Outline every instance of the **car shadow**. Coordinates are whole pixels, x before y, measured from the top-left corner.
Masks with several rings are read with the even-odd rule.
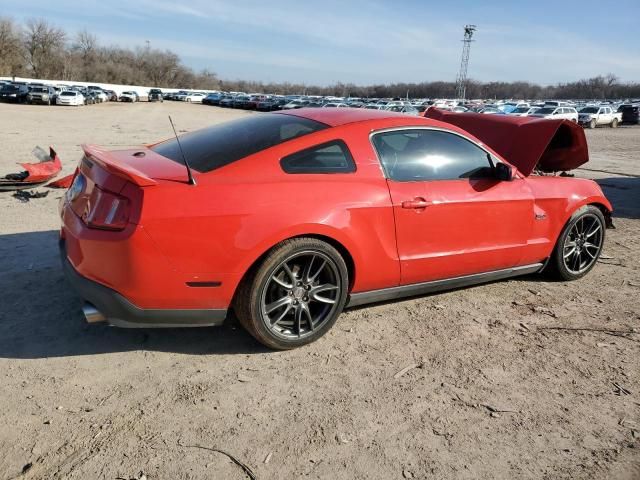
[[[614,211],[613,216],[621,218],[640,219],[640,177],[609,177],[595,180],[601,187],[605,195],[612,203]]]
[[[86,323],[81,311],[82,301],[66,281],[62,272],[58,250],[58,231],[47,231],[0,235],[0,257],[3,263],[0,274],[0,358],[14,358],[31,359],[102,354],[135,350],[141,350],[201,355],[222,354],[247,354],[264,353],[269,351],[250,336],[232,318],[222,327],[213,327],[174,329],[122,329],[100,324],[90,325]]]

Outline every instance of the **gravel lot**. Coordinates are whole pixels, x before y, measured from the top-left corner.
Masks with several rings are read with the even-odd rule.
[[[247,479],[245,472],[225,455],[209,449],[222,449],[251,467],[258,479],[313,478],[342,479],[383,479],[422,478],[640,479],[640,127],[586,131],[593,160],[575,174],[597,178],[615,205],[615,230],[609,230],[602,260],[586,278],[572,283],[551,282],[539,275],[345,312],[328,336],[306,348],[278,353],[266,351],[232,321],[225,327],[190,330],[126,330],[84,324],[80,311],[81,302],[63,280],[57,252],[57,203],[62,191],[52,189],[47,197],[22,204],[8,193],[0,193],[0,310],[0,478],[139,479],[143,471],[148,479]],[[0,105],[0,175],[17,170],[15,162],[30,161],[34,145],[55,145],[69,173],[81,156],[80,142],[114,147],[154,141],[171,135],[167,114],[171,114],[179,130],[187,131],[247,113],[204,106],[166,102],[162,104],[105,104],[82,108]]]

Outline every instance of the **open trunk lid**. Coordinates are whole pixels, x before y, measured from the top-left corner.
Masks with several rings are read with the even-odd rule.
[[[456,113],[443,111],[435,108],[429,108],[423,116],[458,126],[471,134],[490,147],[510,163],[517,167],[522,174],[528,176],[535,170],[547,172],[567,171],[585,164],[589,159],[586,139],[583,128],[571,121],[501,115],[492,115],[469,113]]]

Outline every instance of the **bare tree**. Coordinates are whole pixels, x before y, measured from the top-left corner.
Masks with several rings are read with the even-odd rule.
[[[23,67],[22,56],[22,48],[20,36],[20,29],[11,18],[0,18],[0,75],[13,76],[19,74]]]
[[[40,19],[31,19],[26,22],[26,29],[23,35],[23,43],[27,64],[34,77],[39,78],[50,78],[61,74],[61,65],[59,61],[65,48],[66,33],[61,29],[50,25],[46,20]]]

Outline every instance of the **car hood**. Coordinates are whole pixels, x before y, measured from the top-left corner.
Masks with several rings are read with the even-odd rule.
[[[547,172],[568,171],[586,163],[589,159],[586,139],[583,128],[569,120],[537,118],[533,116],[521,117],[505,115],[487,115],[471,113],[459,113],[447,112],[431,107],[423,116],[455,125],[470,133],[491,148],[519,170],[523,175],[528,176],[536,169]]]

